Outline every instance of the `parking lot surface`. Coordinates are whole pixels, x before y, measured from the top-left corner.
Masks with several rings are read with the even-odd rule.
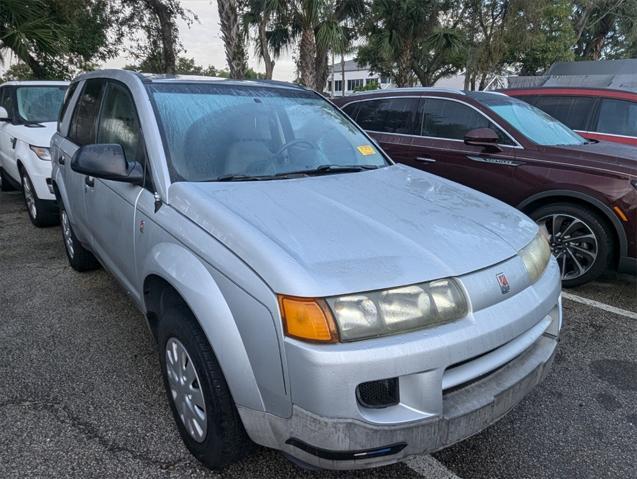
[[[125,477],[268,477],[452,478],[637,477],[637,319],[571,300],[564,301],[565,326],[552,373],[538,388],[504,419],[475,437],[433,455],[374,470],[342,473],[300,470],[277,452],[255,447],[244,461],[216,474],[202,467],[187,451],[179,439],[163,390],[157,356],[143,318],[113,278],[103,270],[79,275],[67,265],[59,228],[37,229],[30,224],[19,193],[0,193],[0,452],[0,478],[44,477],[48,478]],[[634,277],[612,275],[568,293],[637,313],[637,284]]]

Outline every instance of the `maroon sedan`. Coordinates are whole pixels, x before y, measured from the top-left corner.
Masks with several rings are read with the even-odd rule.
[[[519,98],[539,108],[560,121],[586,138],[610,141],[637,146],[637,92],[598,88],[548,87],[503,90],[507,95]]]
[[[575,286],[594,279],[609,267],[635,273],[637,268],[637,147],[585,139],[542,111],[524,102],[497,92],[467,92],[430,88],[388,90],[336,99],[336,103],[363,128],[368,131],[395,161],[448,178],[486,193],[521,209],[548,229],[554,254],[560,264],[564,287]]]

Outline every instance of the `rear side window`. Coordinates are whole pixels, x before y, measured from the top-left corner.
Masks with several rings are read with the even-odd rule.
[[[77,88],[78,84],[77,82],[70,84],[66,91],[61,109],[59,114],[58,121],[58,131],[60,131],[61,124],[64,118],[64,116],[69,107],[70,101],[74,93]]]
[[[570,128],[576,130],[587,130],[590,116],[594,106],[596,99],[592,97],[576,96],[542,96],[538,97],[532,104],[558,120]]]
[[[13,118],[13,110],[14,106],[13,93],[13,89],[7,86],[0,89],[0,106],[4,107],[8,111],[9,118]]]
[[[355,120],[356,118],[357,108],[359,104],[357,103],[351,103],[342,108],[342,109],[345,113],[353,119]]]
[[[127,161],[140,161],[143,157],[140,139],[140,126],[133,100],[129,92],[124,86],[114,83],[109,83],[103,103],[97,135],[97,143],[104,144],[117,144],[122,145]]]
[[[599,112],[597,127],[596,132],[630,136],[637,136],[637,103],[623,100],[609,99],[602,99]]]
[[[455,101],[440,99],[432,99],[428,98],[423,101],[422,108],[422,122],[421,135],[428,137],[448,139],[463,140],[466,133],[474,129],[481,128],[490,128],[496,132],[500,138],[498,143],[509,145],[514,143],[502,132],[503,131],[482,114],[470,107],[461,103]]]
[[[84,88],[80,97],[72,119],[69,131],[69,139],[79,146],[96,143],[96,128],[101,98],[105,85],[105,81],[100,79],[90,79],[85,82]]]
[[[418,99],[410,98],[391,98],[387,99],[370,100],[360,102],[359,109],[356,118],[357,123],[365,130],[380,132],[406,134],[413,134],[416,130]]]

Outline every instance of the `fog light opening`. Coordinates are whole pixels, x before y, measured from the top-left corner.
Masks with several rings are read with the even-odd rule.
[[[381,380],[366,382],[357,386],[356,391],[357,402],[363,407],[376,409],[385,408],[399,404],[399,387],[398,378],[390,378]]]

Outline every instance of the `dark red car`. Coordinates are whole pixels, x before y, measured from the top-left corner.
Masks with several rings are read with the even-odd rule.
[[[591,88],[542,87],[538,88],[513,89],[503,90],[507,95],[519,98],[539,108],[560,121],[586,138],[610,141],[637,146],[637,92],[633,92],[613,89]]]
[[[497,92],[467,92],[430,88],[388,90],[336,99],[335,103],[374,137],[379,144],[395,161],[454,180],[516,206],[547,227],[553,251],[560,264],[564,286],[574,286],[593,279],[609,267],[636,273],[637,266],[637,148],[619,144],[585,139],[542,111],[524,102]]]

